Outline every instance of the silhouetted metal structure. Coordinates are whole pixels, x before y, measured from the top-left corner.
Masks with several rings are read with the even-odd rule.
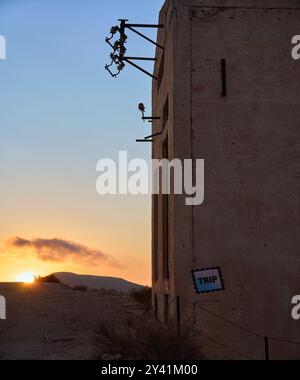
[[[156,58],[146,57],[126,56],[127,48],[126,50],[125,44],[127,43],[128,35],[124,32],[128,29],[149,42],[162,49],[165,48],[159,44],[148,37],[135,28],[163,28],[164,26],[160,24],[135,24],[127,23],[128,19],[119,19],[120,25],[115,26],[110,29],[111,36],[106,38],[105,40],[111,47],[113,51],[110,55],[111,60],[110,64],[105,65],[105,69],[109,72],[112,77],[116,78],[121,72],[124,68],[127,63],[134,67],[140,71],[154,79],[159,80],[159,78],[155,76],[140,66],[133,61],[156,61]],[[121,36],[114,42],[112,42],[113,38],[118,32]],[[112,68],[115,64],[116,68],[116,72],[113,72]]]
[[[146,108],[144,104],[139,102],[138,109],[142,114],[142,119],[145,123],[146,119],[149,123],[152,123],[153,120],[160,120],[161,118],[162,117],[152,116],[145,116]],[[162,134],[162,132],[159,132],[146,137],[144,139],[140,139],[136,140],[136,142],[141,143],[146,143],[153,142],[153,138],[158,136]]]

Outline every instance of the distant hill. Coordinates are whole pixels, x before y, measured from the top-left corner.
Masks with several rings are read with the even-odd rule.
[[[111,277],[107,277],[87,275],[80,275],[72,273],[64,272],[60,272],[52,274],[57,278],[58,278],[60,282],[73,288],[73,287],[82,285],[87,287],[90,289],[98,289],[115,290],[124,293],[128,293],[132,289],[140,289],[144,287],[138,284],[132,283],[120,278]]]

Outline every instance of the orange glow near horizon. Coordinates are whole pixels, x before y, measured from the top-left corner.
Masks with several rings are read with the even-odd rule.
[[[121,256],[114,255],[125,267],[120,268],[103,264],[98,266],[86,264],[86,265],[74,262],[67,261],[61,262],[45,262],[35,257],[29,256],[22,257],[21,255],[14,257],[11,255],[1,255],[1,243],[0,245],[0,282],[19,282],[23,283],[32,281],[34,275],[47,276],[53,273],[62,272],[70,272],[82,275],[90,275],[122,278],[129,281],[143,285],[151,285],[151,279],[149,274],[150,262],[150,258],[138,258],[138,252],[133,252],[132,256],[128,255]],[[5,253],[5,248],[3,250]]]
[[[35,276],[37,276],[31,272],[20,273],[16,278],[16,281],[19,282],[27,284],[33,284],[35,280]]]
[[[114,94],[106,71],[98,68],[99,52],[92,47],[98,43],[99,18],[94,16],[100,14],[105,25],[108,19],[115,18],[114,12],[105,1],[92,2],[91,7],[86,7],[82,1],[72,9],[72,16],[64,15],[65,5],[60,1],[40,2],[36,0],[29,1],[0,1],[0,33],[11,35],[10,46],[14,46],[14,62],[1,61],[0,75],[1,81],[0,101],[1,107],[0,142],[0,283],[21,281],[32,282],[32,272],[44,276],[59,272],[70,272],[78,274],[120,278],[143,285],[151,285],[151,195],[122,194],[118,195],[99,195],[96,186],[100,173],[96,171],[97,162],[102,159],[113,160],[119,169],[119,151],[128,151],[128,159],[151,160],[151,148],[135,144],[135,138],[140,132],[141,125],[132,126],[132,111],[128,105],[129,99],[119,103],[116,111]],[[138,75],[119,87],[118,91],[133,95],[133,104],[147,93],[150,101],[151,87],[146,76]],[[157,14],[163,0],[155,0],[143,3],[131,1],[133,10],[142,9],[151,18]],[[78,20],[84,21],[80,39],[86,54],[78,57],[78,44],[72,31],[78,31]],[[63,50],[60,43],[53,43],[50,49],[46,49],[50,35],[52,41],[61,41],[61,35],[69,48]],[[37,31],[39,37],[30,42],[30,49],[24,49],[24,44],[32,35],[32,31]],[[59,27],[53,28],[52,14],[60,14]],[[139,49],[140,43],[133,38],[132,45]],[[105,45],[101,44],[100,52],[107,53]],[[35,83],[29,92],[28,83]],[[64,240],[56,245],[53,239]],[[61,59],[52,61],[56,55]],[[17,74],[20,80],[13,79]],[[74,56],[79,59],[74,63]]]
[[[77,201],[72,201],[72,207],[76,206],[76,211],[70,209],[69,201],[60,199],[56,202],[57,208],[53,209],[50,202],[46,202],[41,205],[36,205],[30,197],[26,197],[26,202],[14,198],[6,202],[0,202],[1,207],[0,230],[0,282],[14,282],[20,274],[30,272],[45,276],[58,272],[70,272],[79,274],[122,278],[129,281],[143,285],[151,285],[151,215],[150,201],[142,197],[125,197],[99,198],[99,202],[95,206],[87,195],[87,202]],[[29,240],[36,239],[50,239],[57,238],[87,247],[90,251],[97,250],[116,260],[119,266],[108,260],[99,260],[99,262],[91,262],[83,256],[77,258],[76,254],[64,257],[57,254],[55,258],[39,254],[34,247],[14,247],[9,243],[14,236]],[[8,207],[8,203],[15,204],[14,208]],[[22,208],[22,213],[18,212]]]

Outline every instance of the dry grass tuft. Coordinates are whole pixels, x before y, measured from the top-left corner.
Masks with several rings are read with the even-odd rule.
[[[72,289],[75,291],[87,292],[88,291],[88,287],[84,285],[76,285],[78,286],[74,286]]]
[[[35,277],[35,282],[40,283],[60,283],[59,279],[53,274],[49,275],[44,277],[38,276]]]
[[[141,304],[145,307],[145,310],[149,311],[151,310],[152,296],[152,289],[148,287],[144,287],[140,289],[132,289],[129,293],[130,296],[137,302]]]
[[[105,352],[111,355],[121,355],[122,359],[141,360],[196,360],[202,359],[200,352],[200,348],[195,341],[191,332],[187,330],[181,331],[180,336],[178,336],[175,326],[161,324],[153,320],[142,321],[137,319],[128,319],[126,323],[121,324],[111,321],[103,321],[100,326],[99,333],[97,339],[97,343]]]

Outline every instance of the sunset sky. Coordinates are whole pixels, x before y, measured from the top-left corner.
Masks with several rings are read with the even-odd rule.
[[[101,196],[96,193],[96,163],[103,158],[117,158],[119,150],[127,150],[132,158],[150,158],[150,145],[135,143],[135,139],[145,137],[150,131],[150,126],[141,123],[137,110],[137,104],[142,101],[150,110],[151,79],[128,66],[118,79],[110,78],[103,66],[109,62],[110,49],[103,40],[109,35],[110,27],[117,24],[117,18],[127,18],[134,22],[155,23],[163,0],[140,1],[136,0],[117,0],[108,2],[97,0],[0,0],[0,34],[5,36],[7,44],[7,60],[0,63],[0,281],[14,281],[23,271],[43,275],[58,271],[71,271],[75,273],[116,276],[144,284],[150,284],[150,198],[145,196]],[[128,48],[130,55],[154,55],[154,46],[130,34]],[[147,31],[154,39],[156,31]]]

